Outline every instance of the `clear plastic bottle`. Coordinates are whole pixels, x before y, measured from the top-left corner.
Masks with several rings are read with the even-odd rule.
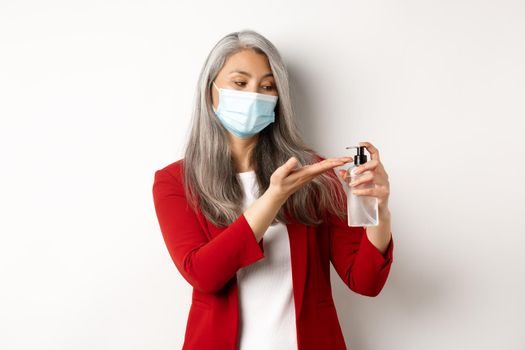
[[[374,188],[374,183],[366,182],[349,188],[347,199],[348,226],[352,227],[359,226],[375,226],[379,224],[378,211],[378,197],[351,194],[353,189],[359,189]],[[357,154],[353,157],[354,161],[354,167],[349,168],[350,182],[354,181],[370,173],[368,170],[359,174],[354,174],[358,166],[367,162],[367,157],[364,151],[366,146],[348,146],[347,149],[357,148]]]

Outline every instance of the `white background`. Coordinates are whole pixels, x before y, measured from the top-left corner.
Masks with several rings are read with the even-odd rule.
[[[154,171],[181,157],[198,74],[209,51],[222,36],[239,29],[255,29],[276,44],[286,62],[292,78],[299,119],[307,143],[327,157],[346,155],[345,146],[368,140],[377,146],[390,179],[395,255],[389,280],[377,298],[362,297],[346,288],[332,268],[335,301],[348,347],[355,350],[486,349],[525,349],[525,232],[523,220],[524,183],[525,9],[524,1],[268,1],[264,2],[134,1],[1,1],[0,6],[0,152],[1,156],[0,349],[176,349],[181,348],[192,289],[179,275],[164,245],[154,210],[151,190]]]

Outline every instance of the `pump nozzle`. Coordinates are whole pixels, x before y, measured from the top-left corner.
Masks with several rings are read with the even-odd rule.
[[[353,149],[353,148],[357,149],[357,154],[353,157],[355,166],[358,166],[367,162],[367,156],[365,153],[365,146],[349,146],[345,148],[348,149]]]

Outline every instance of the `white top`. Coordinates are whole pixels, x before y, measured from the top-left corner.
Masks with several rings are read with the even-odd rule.
[[[281,223],[269,226],[263,237],[263,244],[265,257],[251,264],[245,266],[237,271],[237,278],[239,290],[239,307],[240,311],[239,334],[239,350],[246,350],[284,350],[297,349],[296,326],[291,267],[289,238],[286,225]],[[256,199],[258,186],[255,171],[236,173],[242,183],[245,195],[244,200],[244,210]]]

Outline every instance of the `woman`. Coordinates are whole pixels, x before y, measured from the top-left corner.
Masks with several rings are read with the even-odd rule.
[[[191,131],[183,158],[156,171],[153,188],[154,203],[161,230],[170,255],[182,276],[193,287],[192,302],[188,315],[183,349],[346,349],[331,292],[330,261],[346,285],[355,292],[367,296],[377,296],[386,282],[392,261],[393,246],[388,205],[389,183],[376,148],[368,142],[361,143],[371,153],[371,160],[360,167],[371,175],[350,186],[372,181],[374,189],[353,190],[358,194],[378,197],[380,225],[372,227],[348,227],[346,215],[346,193],[333,168],[352,161],[351,157],[323,158],[307,147],[301,139],[291,103],[287,71],[277,50],[268,40],[256,32],[245,30],[227,35],[216,44],[207,58],[199,78]],[[344,171],[339,173],[346,182],[349,175]]]

